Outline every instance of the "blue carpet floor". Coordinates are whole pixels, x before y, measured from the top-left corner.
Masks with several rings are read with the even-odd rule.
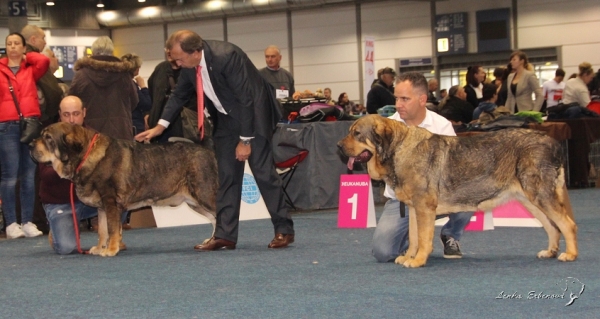
[[[274,251],[266,248],[273,235],[270,220],[241,222],[238,250],[198,253],[191,248],[211,233],[210,225],[155,229],[135,229],[123,233],[128,249],[113,258],[80,255],[58,256],[51,251],[45,237],[0,241],[0,318],[567,318],[600,318],[600,248],[596,243],[600,226],[599,189],[570,190],[571,199],[579,229],[579,259],[572,263],[536,259],[534,255],[548,244],[542,228],[497,228],[491,231],[466,233],[461,241],[464,259],[448,261],[442,257],[442,245],[436,238],[434,250],[425,268],[406,269],[391,263],[377,264],[369,252],[373,229],[338,229],[336,210],[295,214],[296,243],[288,249]],[[586,286],[584,292],[568,307],[569,292],[561,299],[528,299],[532,291],[534,296],[563,294],[563,280],[574,277]],[[96,233],[82,233],[83,246],[89,248],[96,241]],[[521,295],[521,299],[498,299],[503,295]]]

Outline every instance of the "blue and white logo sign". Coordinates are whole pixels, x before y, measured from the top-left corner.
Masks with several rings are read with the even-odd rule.
[[[253,176],[249,174],[245,173],[244,175],[242,189],[242,200],[249,204],[255,204],[260,198],[260,192],[255,180]]]

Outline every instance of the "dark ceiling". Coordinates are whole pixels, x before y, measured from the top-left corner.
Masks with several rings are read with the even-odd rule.
[[[158,6],[175,5],[179,3],[190,3],[199,2],[201,1],[187,0],[147,0],[144,2],[138,2],[137,0],[54,0],[56,6],[61,6],[65,5],[89,8],[94,8],[99,1],[101,1],[105,5],[104,10],[116,10],[138,8],[149,6]],[[45,5],[46,0],[34,0],[33,3]]]

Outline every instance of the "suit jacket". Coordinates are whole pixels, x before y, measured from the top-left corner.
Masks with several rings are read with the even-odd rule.
[[[517,82],[516,97],[512,92],[510,86],[515,75],[515,73],[510,74],[507,79],[506,84],[508,90],[507,99],[505,105],[511,113],[515,113],[515,105],[518,106],[519,111],[540,111],[544,100],[542,93],[542,89],[536,76],[533,72],[524,70],[518,83]],[[535,93],[535,101],[533,101],[531,97],[532,93]]]
[[[240,123],[239,135],[247,137],[262,136],[268,139],[272,138],[273,132],[282,115],[272,87],[262,76],[244,52],[238,47],[230,43],[222,41],[203,40],[203,52],[211,83],[219,100],[226,112]],[[161,118],[168,121],[173,120],[189,97],[196,89],[196,70],[192,68],[186,68],[181,71],[179,80],[176,87],[164,109]],[[205,94],[204,98],[206,107],[213,104]],[[216,120],[215,127],[219,129],[219,124]]]

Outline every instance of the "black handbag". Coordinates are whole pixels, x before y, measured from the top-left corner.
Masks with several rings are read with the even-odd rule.
[[[181,113],[183,137],[192,141],[195,143],[201,143],[199,131],[198,126],[198,113],[195,111],[186,107],[183,107]],[[213,125],[211,119],[204,115],[204,139],[212,137]]]
[[[20,142],[23,143],[28,144],[35,139],[39,137],[43,126],[41,122],[38,118],[34,117],[24,117],[22,113],[17,99],[9,77],[7,76],[8,81],[9,89],[13,98],[16,109],[19,116],[20,122],[20,127],[21,133]]]

